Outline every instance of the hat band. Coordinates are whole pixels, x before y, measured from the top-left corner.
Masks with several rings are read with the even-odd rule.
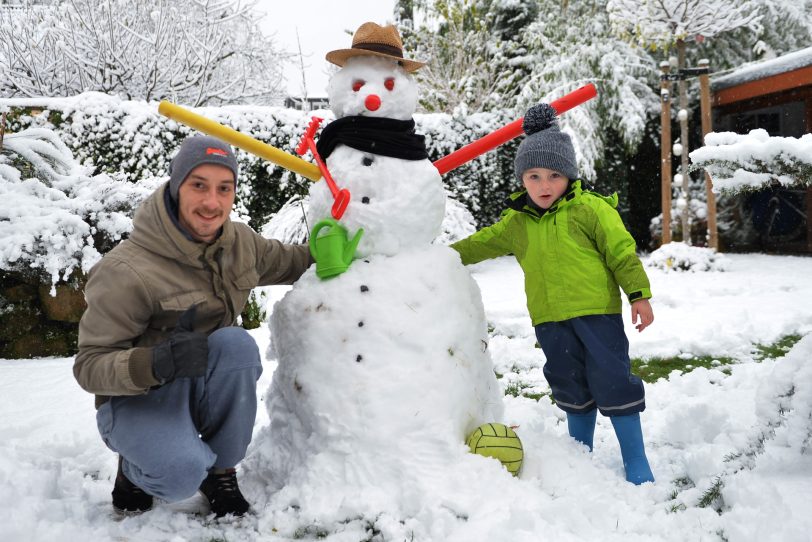
[[[401,58],[403,58],[403,50],[397,47],[383,44],[369,43],[363,43],[361,44],[355,44],[351,47],[354,49],[361,49],[384,54]]]

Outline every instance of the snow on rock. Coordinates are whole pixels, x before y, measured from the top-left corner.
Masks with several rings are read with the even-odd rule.
[[[724,256],[713,249],[702,247],[694,247],[682,242],[672,242],[661,246],[644,259],[646,267],[655,267],[667,271],[689,271],[693,272],[716,271],[724,271],[726,267],[726,260]]]

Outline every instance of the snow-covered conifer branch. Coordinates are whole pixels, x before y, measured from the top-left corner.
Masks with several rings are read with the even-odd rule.
[[[786,137],[771,137],[764,129],[756,129],[745,135],[730,132],[710,133],[705,136],[705,146],[690,153],[693,169],[704,168],[711,176],[715,188],[721,191],[733,193],[748,190],[756,190],[772,186],[812,186],[812,134],[806,134],[800,138]]]
[[[609,0],[607,7],[610,20],[616,31],[623,35],[633,36],[643,46],[667,47],[679,40],[686,40],[695,36],[712,37],[724,32],[743,27],[747,27],[756,32],[760,30],[758,4],[753,2],[730,2],[726,0]]]

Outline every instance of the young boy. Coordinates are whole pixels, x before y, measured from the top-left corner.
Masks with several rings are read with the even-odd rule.
[[[592,449],[597,410],[610,418],[619,441],[627,480],[636,484],[655,481],[645,454],[639,414],[645,407],[643,382],[631,373],[627,338],[624,332],[619,287],[625,291],[631,305],[632,322],[640,332],[653,322],[650,284],[635,250],[635,243],[616,211],[617,195],[606,197],[584,190],[578,177],[574,148],[568,135],[560,131],[556,123],[554,109],[547,104],[539,104],[528,111],[522,124],[527,136],[519,147],[515,161],[515,174],[526,190],[512,194],[500,221],[452,245],[466,265],[513,253],[524,271],[527,304],[539,343],[547,359],[543,370],[557,405],[567,413],[569,435]]]

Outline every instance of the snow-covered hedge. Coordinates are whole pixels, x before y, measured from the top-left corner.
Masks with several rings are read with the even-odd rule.
[[[146,178],[137,184],[113,178],[105,174],[91,175],[90,168],[79,165],[68,148],[53,131],[43,128],[30,128],[20,132],[6,135],[3,142],[3,151],[0,155],[0,245],[0,270],[33,273],[55,284],[61,279],[66,281],[74,270],[88,271],[112,245],[131,230],[131,215],[137,204],[157,186],[160,179]]]
[[[176,147],[193,130],[158,115],[156,102],[127,101],[100,93],[87,93],[71,98],[0,99],[0,104],[12,107],[10,130],[15,131],[31,127],[48,127],[56,131],[82,164],[96,166],[96,171],[132,181],[164,175]],[[451,195],[467,207],[482,226],[498,219],[505,197],[518,186],[511,173],[516,144],[515,140],[445,175],[444,181]],[[241,169],[237,211],[248,219],[251,226],[259,231],[291,197],[305,194],[310,181],[240,150],[238,156]],[[309,113],[277,107],[224,106],[196,108],[196,112],[292,153],[311,118]],[[416,115],[417,131],[425,135],[431,159],[435,160],[513,120],[508,114],[479,113],[458,117],[442,114]],[[334,118],[330,111],[312,112],[327,119]],[[38,115],[31,114],[36,109],[45,111]]]
[[[778,186],[789,187],[812,186],[812,134],[805,134],[801,138],[785,137],[771,137],[764,129],[755,129],[744,135],[731,132],[710,133],[705,136],[705,146],[690,153],[693,169],[704,168],[710,174],[715,188],[723,192],[734,193]]]

